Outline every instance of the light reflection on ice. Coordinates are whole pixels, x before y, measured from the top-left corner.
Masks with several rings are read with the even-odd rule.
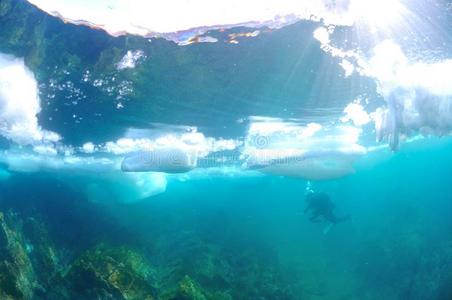
[[[61,18],[67,22],[103,29],[116,36],[128,33],[150,37],[163,37],[181,44],[188,44],[194,42],[212,42],[211,38],[204,39],[202,35],[211,30],[244,26],[252,28],[279,28],[296,22],[300,20],[312,20],[321,21],[327,25],[351,25],[355,23],[367,23],[373,31],[386,28],[402,18],[407,12],[404,6],[397,0],[384,0],[380,1],[366,0],[340,0],[336,1],[324,0],[281,0],[277,1],[267,0],[257,0],[241,1],[237,0],[223,1],[209,1],[205,0],[189,1],[168,0],[156,3],[144,0],[137,0],[132,3],[124,0],[109,1],[105,0],[86,1],[64,0],[27,0],[48,13]],[[229,41],[237,42],[236,38]]]
[[[393,21],[401,15],[386,14],[388,7],[396,6],[398,11],[404,11],[398,1],[337,1],[335,6],[327,6],[325,1],[247,1],[180,3],[167,2],[157,9],[142,10],[143,5],[153,5],[140,0],[134,6],[119,0],[110,5],[108,13],[102,15],[106,1],[75,1],[31,0],[42,8],[69,21],[103,28],[113,34],[135,33],[150,37],[161,36],[183,45],[198,42],[217,42],[216,38],[204,34],[211,29],[221,29],[244,25],[254,28],[268,27],[278,28],[302,19],[313,19],[324,23],[312,34],[320,43],[321,49],[335,57],[347,76],[355,73],[375,79],[386,104],[369,115],[364,105],[352,101],[344,110],[345,116],[338,122],[326,125],[317,123],[304,124],[294,121],[265,118],[251,120],[246,136],[228,140],[204,136],[202,132],[193,129],[181,133],[170,129],[156,137],[145,132],[140,136],[126,136],[99,144],[88,141],[79,148],[62,144],[57,133],[46,131],[39,126],[36,115],[41,110],[34,77],[19,59],[0,55],[0,129],[1,135],[24,147],[1,152],[0,163],[6,166],[0,172],[0,179],[8,179],[13,172],[35,172],[66,173],[68,177],[81,173],[86,178],[96,178],[108,185],[119,181],[118,189],[105,196],[131,200],[144,198],[166,191],[169,170],[148,162],[141,171],[163,171],[159,173],[124,173],[119,169],[124,157],[142,151],[160,156],[174,150],[184,158],[190,158],[189,173],[172,177],[184,180],[207,174],[232,174],[257,176],[264,173],[313,179],[333,179],[353,173],[355,162],[368,153],[382,150],[379,146],[367,145],[359,141],[367,123],[374,121],[378,140],[388,139],[393,149],[397,149],[400,135],[413,135],[417,137],[419,133],[441,135],[450,134],[452,127],[452,60],[430,62],[410,61],[398,44],[390,40],[377,44],[370,58],[356,49],[344,50],[332,44],[333,24],[349,25],[366,19],[376,30],[387,25],[387,16]],[[111,95],[116,91],[119,99],[131,92],[130,82],[110,85],[116,78],[93,78],[87,70],[82,79]],[[117,65],[118,70],[133,68],[145,54],[138,50],[128,51]],[[87,179],[85,192],[95,198],[105,192],[102,183],[90,184]],[[239,38],[256,36],[263,31],[254,29],[250,32],[229,34],[229,42],[237,44]],[[49,85],[57,90],[70,90],[78,97],[83,97],[70,81],[59,85],[51,81]],[[207,170],[197,165],[208,158],[212,162]],[[222,156],[224,151],[232,151],[235,155],[231,160]],[[174,6],[184,13],[179,16]],[[121,18],[124,14],[134,20]],[[186,11],[181,5],[190,5]],[[226,165],[230,160],[237,164]]]

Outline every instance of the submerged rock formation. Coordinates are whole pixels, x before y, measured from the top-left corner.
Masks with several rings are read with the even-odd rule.
[[[197,283],[193,281],[194,280],[187,275],[179,282],[177,289],[168,295],[163,297],[163,299],[170,300],[205,300],[210,299],[205,296],[205,292],[202,289]]]
[[[21,219],[19,215],[12,212],[4,213],[0,212],[0,299],[42,299],[38,297],[45,294],[50,295],[48,291],[52,290],[52,295],[58,291],[55,285],[59,268],[58,258],[54,246],[49,238],[46,228],[43,223],[34,218],[29,218]]]
[[[142,255],[135,251],[124,247],[110,247],[102,244],[86,252],[73,263],[65,277],[71,287],[73,298],[94,299],[155,300],[155,280],[153,280],[154,272]]]
[[[0,298],[5,299],[30,299],[33,294],[33,291],[37,283],[36,279],[36,275],[33,269],[32,264],[27,252],[27,247],[23,236],[20,231],[17,230],[14,215],[6,215],[0,212],[0,294]]]

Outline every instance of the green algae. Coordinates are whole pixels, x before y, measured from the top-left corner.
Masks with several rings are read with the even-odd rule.
[[[86,252],[73,263],[65,277],[69,281],[73,288],[73,292],[77,295],[88,297],[100,297],[111,294],[115,299],[134,300],[153,300],[155,292],[153,286],[153,270],[141,254],[126,247],[110,247],[102,244]]]
[[[173,295],[166,297],[164,297],[164,299],[173,300],[207,300],[206,295],[205,297],[204,293],[199,285],[195,282],[187,275],[180,281],[180,282],[176,291]]]
[[[25,239],[18,226],[21,226],[16,221],[16,216],[12,214],[6,215],[0,212],[0,245],[1,249],[0,272],[0,295],[2,299],[31,299],[33,294],[33,290],[37,282],[35,272],[33,268],[32,263],[27,253]]]

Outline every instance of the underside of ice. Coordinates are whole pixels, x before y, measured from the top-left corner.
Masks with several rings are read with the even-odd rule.
[[[387,139],[393,151],[398,149],[401,134],[420,133],[426,135],[449,135],[452,131],[452,60],[444,60],[431,63],[419,62],[410,62],[398,45],[390,41],[386,41],[376,46],[374,55],[370,60],[366,72],[377,80],[380,93],[387,102],[386,106],[379,109],[375,112],[375,126],[378,140]]]
[[[121,166],[121,170],[125,172],[153,172],[176,173],[184,173],[194,169],[197,165],[197,157],[196,153],[190,153],[181,149],[173,148],[164,148],[162,149],[158,149],[147,151],[141,151],[127,155],[122,162]]]

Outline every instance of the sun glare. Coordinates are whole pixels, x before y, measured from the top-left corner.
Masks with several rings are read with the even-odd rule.
[[[401,19],[404,11],[404,7],[399,0],[352,0],[350,7],[350,11],[354,16],[356,20],[360,23],[366,23],[373,30],[383,29],[383,30],[387,29],[392,26],[396,25]]]

